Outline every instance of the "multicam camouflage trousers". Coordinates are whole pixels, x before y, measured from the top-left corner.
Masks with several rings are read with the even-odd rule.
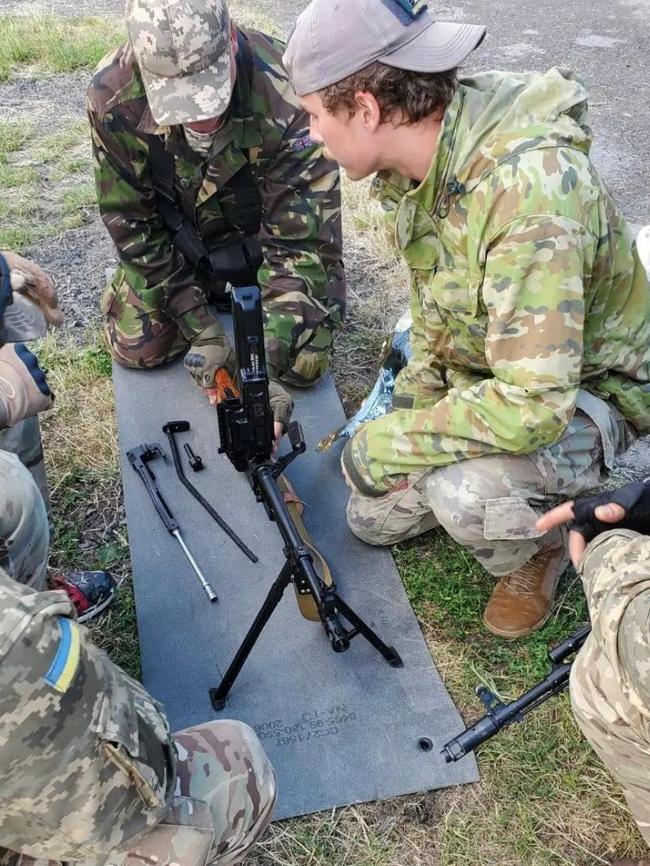
[[[82,635],[78,677],[87,692],[95,684],[93,694],[77,694],[80,708],[102,702],[101,732],[74,732],[74,714],[63,717],[57,729],[68,762],[92,765],[102,738],[124,744],[119,760],[106,761],[100,772],[82,773],[69,797],[45,797],[46,820],[52,828],[66,824],[68,830],[59,839],[53,830],[42,847],[29,837],[30,822],[18,820],[18,836],[12,837],[3,819],[6,807],[0,807],[1,841],[12,850],[0,849],[0,865],[41,863],[41,858],[82,862],[98,866],[107,862],[115,866],[160,863],[199,866],[210,863],[226,866],[239,862],[268,825],[276,796],[275,774],[254,731],[242,723],[227,720],[208,723],[173,734],[174,746],[164,740],[168,722],[142,688],[92,646],[85,629],[79,627]],[[49,540],[48,516],[44,501],[30,472],[12,452],[0,451],[0,567],[11,579],[39,590],[44,590]],[[173,754],[177,754],[174,791],[151,790],[150,780],[160,774],[160,767]],[[67,849],[72,838],[81,839],[88,833],[91,837],[84,850],[106,850],[106,857],[73,856]],[[35,796],[43,797],[43,790],[56,790],[61,776],[33,780]],[[54,719],[57,707],[47,710],[47,695],[37,698],[42,716]],[[0,765],[12,750],[12,742],[0,736]],[[20,780],[20,802],[28,813],[33,813],[25,785]],[[132,707],[145,698],[149,714],[139,716]],[[111,684],[104,695],[96,692],[97,684]],[[2,794],[8,796],[8,781],[5,777]],[[130,744],[138,745],[132,756],[129,752]],[[77,751],[70,750],[70,742],[77,742]],[[4,657],[4,672],[9,663]]]
[[[469,550],[491,575],[501,577],[519,568],[543,548],[556,546],[562,536],[559,529],[543,535],[534,526],[543,511],[559,501],[581,495],[600,484],[606,466],[611,466],[614,454],[628,447],[634,435],[617,409],[593,397],[588,405],[597,422],[579,409],[563,436],[554,444],[527,455],[493,455],[467,460],[442,468],[424,470],[413,474],[389,494],[374,498],[353,492],[347,506],[348,524],[355,535],[369,544],[389,545],[415,536],[441,525],[452,538]]]
[[[630,810],[646,842],[650,845],[650,695],[648,689],[648,661],[650,646],[650,633],[648,629],[648,611],[650,607],[650,538],[627,530],[615,530],[598,537],[588,548],[581,565],[592,621],[592,631],[572,666],[570,682],[571,703],[577,721],[582,731],[602,761],[621,786]]]

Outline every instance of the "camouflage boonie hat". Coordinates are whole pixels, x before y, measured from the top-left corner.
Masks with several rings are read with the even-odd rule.
[[[157,124],[166,126],[200,121],[217,117],[226,111],[232,94],[233,82],[230,41],[231,26],[229,13],[222,0],[127,0],[127,26],[131,43],[143,80],[151,113]]]

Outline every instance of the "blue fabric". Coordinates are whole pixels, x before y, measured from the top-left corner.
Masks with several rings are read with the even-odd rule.
[[[12,303],[12,292],[10,278],[10,269],[5,257],[0,252],[0,322],[2,321],[7,306]]]
[[[51,392],[47,383],[44,371],[40,368],[38,360],[34,354],[26,347],[24,343],[14,343],[14,348],[17,354],[26,367],[40,391],[46,396],[50,396]]]
[[[405,26],[409,25],[423,13],[426,9],[428,5],[410,0],[381,0],[382,4]]]

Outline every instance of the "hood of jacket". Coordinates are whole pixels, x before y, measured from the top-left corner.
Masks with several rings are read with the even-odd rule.
[[[445,113],[437,148],[428,173],[420,186],[419,200],[430,212],[448,207],[448,196],[470,192],[504,162],[516,162],[523,152],[542,148],[571,147],[588,154],[591,144],[591,131],[587,123],[587,95],[583,84],[571,71],[555,67],[544,73],[485,72],[470,78],[461,79],[459,89]],[[379,172],[375,188],[379,198],[396,200],[416,186],[413,181],[393,172]]]

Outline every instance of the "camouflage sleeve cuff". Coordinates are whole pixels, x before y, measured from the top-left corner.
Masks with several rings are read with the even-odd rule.
[[[346,443],[341,455],[341,464],[343,471],[349,482],[355,489],[359,493],[364,496],[376,498],[385,495],[389,490],[378,486],[373,482],[372,478],[364,473],[364,466],[363,462],[359,460],[356,452],[359,444],[359,439],[363,435],[363,431],[359,431],[353,438]]]
[[[191,343],[197,335],[202,332],[218,323],[218,319],[210,307],[206,304],[202,304],[184,313],[176,319],[178,327],[184,337]]]
[[[599,574],[607,557],[613,552],[622,548],[627,541],[645,537],[632,530],[620,528],[613,528],[608,531],[600,533],[588,544],[578,565],[579,572],[582,577],[588,602],[592,582]]]

